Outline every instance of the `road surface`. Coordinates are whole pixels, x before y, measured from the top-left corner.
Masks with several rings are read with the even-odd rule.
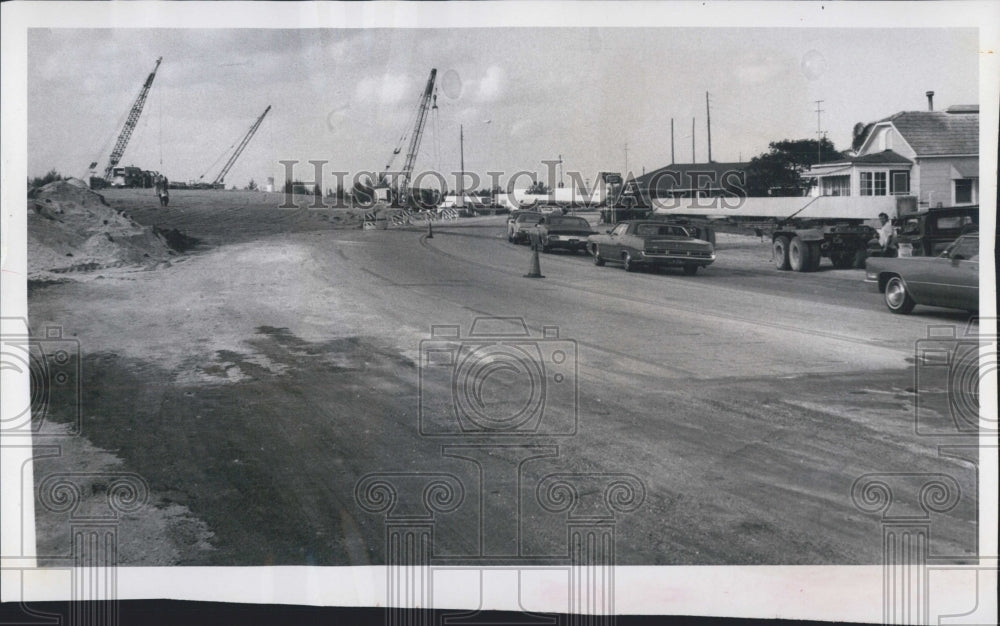
[[[965,314],[924,307],[907,317],[891,315],[861,283],[863,271],[778,272],[768,263],[768,246],[754,239],[721,234],[717,263],[693,277],[677,272],[626,273],[618,266],[595,267],[584,254],[541,254],[542,279],[526,279],[531,252],[506,242],[502,216],[436,223],[431,238],[423,227],[375,231],[328,229],[329,220],[294,211],[295,231],[248,239],[235,219],[229,239],[214,222],[210,245],[157,271],[116,270],[85,282],[50,285],[31,293],[31,327],[58,324],[80,341],[83,364],[83,433],[85,440],[149,482],[151,511],[182,510],[151,530],[138,515],[121,530],[149,534],[139,545],[168,547],[122,555],[134,564],[275,565],[386,564],[386,524],[433,510],[433,555],[442,562],[567,562],[567,526],[613,523],[618,564],[881,564],[881,514],[851,499],[854,482],[869,474],[944,474],[962,491],[956,501],[931,512],[932,553],[962,560],[977,552],[975,449],[938,450],[949,439],[916,434],[914,400],[925,396],[927,418],[947,422],[946,377],[914,379],[915,350],[931,325],[966,326]],[[196,237],[209,218],[171,206],[171,213],[133,212],[139,222],[165,219]],[[894,496],[919,509],[920,485],[896,476]],[[397,488],[396,501],[378,501],[381,492],[362,493],[378,475]],[[425,500],[423,488],[436,480],[454,488],[439,501]],[[36,483],[70,460],[36,460]],[[54,531],[38,541],[55,552],[67,538]],[[41,508],[38,527],[58,528],[57,515]],[[70,418],[54,409],[52,423]]]

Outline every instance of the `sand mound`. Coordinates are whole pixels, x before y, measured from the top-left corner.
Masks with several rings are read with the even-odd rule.
[[[142,226],[128,217],[126,213],[117,211],[108,206],[101,195],[90,190],[82,181],[71,179],[51,183],[29,192],[28,209],[28,256],[29,278],[42,278],[57,274],[94,270],[127,265],[152,265],[167,259],[176,253],[170,242],[184,241],[191,248],[190,241],[180,233],[169,233]]]

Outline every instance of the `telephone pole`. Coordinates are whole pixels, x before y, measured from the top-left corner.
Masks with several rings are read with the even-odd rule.
[[[708,162],[711,163],[712,161],[711,144],[711,130],[710,111],[709,92],[706,91],[706,102],[707,124],[708,153]]]
[[[674,120],[675,119],[671,118],[671,164],[676,163],[674,147],[675,146],[674,141]]]
[[[817,100],[816,102],[817,122],[817,165],[821,160],[821,149],[822,139],[821,118],[821,114],[824,110],[820,107],[824,100]]]
[[[624,146],[625,164],[625,175],[627,176],[629,170],[628,169],[628,146],[627,141]]]

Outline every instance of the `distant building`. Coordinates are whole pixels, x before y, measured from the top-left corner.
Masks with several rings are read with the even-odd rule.
[[[837,161],[813,166],[807,174],[817,178],[812,195],[833,196],[894,196],[909,199],[910,209],[979,204],[979,105],[953,106],[944,111],[934,111],[932,103],[933,92],[928,92],[929,110],[900,112],[869,125],[864,138],[856,154]],[[896,206],[903,206],[906,202],[901,200]]]
[[[737,195],[745,186],[747,163],[724,163],[713,162],[707,163],[674,164],[652,171],[630,180],[626,183],[624,193],[628,195],[640,194],[643,198],[708,198]]]

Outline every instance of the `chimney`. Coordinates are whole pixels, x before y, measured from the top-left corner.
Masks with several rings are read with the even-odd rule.
[[[926,95],[928,102],[928,108],[929,112],[934,110],[933,105],[933,101],[934,91],[928,91],[927,90]]]

